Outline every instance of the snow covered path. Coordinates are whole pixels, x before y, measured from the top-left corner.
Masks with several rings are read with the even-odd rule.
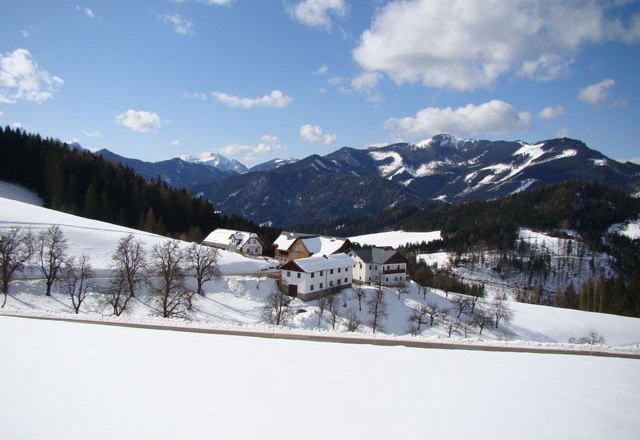
[[[435,350],[266,339],[136,329],[2,317],[0,331],[6,336],[0,348],[0,377],[5,378],[0,397],[0,437],[27,439],[202,439],[217,438],[254,439],[347,439],[437,438],[468,439],[573,439],[596,438],[636,439],[640,428],[640,361],[625,359],[448,350]]]

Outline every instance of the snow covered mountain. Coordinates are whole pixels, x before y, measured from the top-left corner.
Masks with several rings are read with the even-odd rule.
[[[223,171],[214,167],[200,163],[191,163],[178,158],[157,162],[146,162],[141,160],[124,157],[110,151],[106,149],[102,149],[95,153],[110,161],[119,163],[132,169],[138,174],[146,179],[154,179],[159,177],[170,186],[177,188],[186,188],[204,182],[209,182],[226,178],[231,174],[237,174],[234,172]]]
[[[548,140],[535,143],[458,139],[448,135],[439,135],[414,145],[402,143],[364,149],[343,148],[323,157],[314,156],[276,168],[235,176],[207,185],[199,185],[190,189],[205,194],[222,212],[240,214],[259,222],[270,221],[279,225],[316,224],[342,217],[360,217],[376,213],[385,208],[410,204],[419,205],[435,200],[454,203],[498,198],[526,190],[566,181],[595,181],[635,191],[640,187],[640,166],[632,163],[619,163],[588,147],[580,141],[566,138]]]
[[[240,162],[234,159],[229,159],[222,155],[210,152],[204,152],[194,156],[188,154],[178,157],[185,162],[203,164],[215,168],[221,171],[229,171],[241,174],[247,172],[248,170],[246,166]]]
[[[640,167],[634,164],[617,162],[588,147],[580,141],[566,138],[548,140],[535,143],[459,139],[448,135],[438,135],[417,144],[397,144],[379,148],[368,148],[366,161],[371,160],[380,176],[402,185],[428,199],[454,202],[502,197],[527,189],[568,180],[598,181],[621,187],[637,184],[640,180]]]
[[[292,164],[299,160],[294,158],[286,159],[281,159],[277,158],[254,166],[248,170],[248,172],[267,171],[278,168],[285,165]]]

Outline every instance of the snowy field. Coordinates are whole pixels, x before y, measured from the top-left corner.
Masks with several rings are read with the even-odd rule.
[[[382,247],[387,246],[395,248],[408,244],[418,244],[424,242],[428,243],[441,238],[440,231],[424,232],[389,231],[391,232],[386,232],[349,237],[350,242],[358,243],[363,246],[378,246]]]
[[[640,426],[640,360],[553,355],[501,353],[293,341],[124,328],[0,317],[0,332],[6,336],[1,347],[0,377],[4,377],[0,402],[0,438],[65,440],[86,439],[199,439],[222,438],[247,439],[385,439],[410,438],[485,439],[637,439]]]

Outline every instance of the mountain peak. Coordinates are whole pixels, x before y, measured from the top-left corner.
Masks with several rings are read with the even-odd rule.
[[[444,147],[449,147],[458,148],[461,144],[469,142],[478,142],[470,139],[464,139],[458,138],[454,136],[446,134],[438,134],[426,140],[416,143],[414,147],[423,148],[428,148],[437,146]]]
[[[204,164],[223,171],[231,171],[241,173],[248,171],[248,168],[240,162],[234,159],[229,159],[220,154],[211,152],[203,152],[196,155],[185,154],[180,156],[179,158],[187,162]]]

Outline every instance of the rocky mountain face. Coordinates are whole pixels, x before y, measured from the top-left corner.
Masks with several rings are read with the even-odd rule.
[[[173,165],[180,177],[167,173],[167,181],[174,186],[182,186],[211,200],[218,209],[226,214],[240,214],[258,222],[285,226],[320,223],[341,218],[360,218],[377,213],[386,208],[411,205],[420,206],[433,201],[456,203],[499,198],[522,191],[560,182],[577,180],[601,182],[637,192],[640,188],[640,164],[615,162],[580,141],[566,138],[545,140],[534,144],[505,141],[465,140],[446,135],[439,135],[414,145],[403,143],[365,149],[343,148],[323,157],[315,155],[299,161],[274,160],[257,166],[241,174],[221,171],[200,161],[195,163],[181,161],[182,165]],[[210,176],[198,169],[198,175],[186,170],[185,165],[201,165],[217,172]],[[148,170],[142,175],[165,176],[154,169],[152,175]],[[125,163],[139,172],[137,162]]]

